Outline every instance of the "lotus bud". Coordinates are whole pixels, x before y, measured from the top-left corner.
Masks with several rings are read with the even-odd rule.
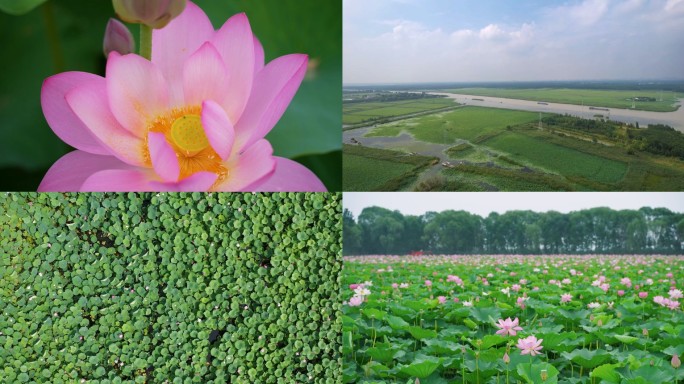
[[[127,22],[144,24],[155,29],[160,29],[164,27],[173,19],[182,13],[187,3],[187,0],[113,0],[114,9],[117,15],[123,20]]]
[[[642,328],[642,333],[644,336],[648,336],[649,334],[648,330],[645,327],[643,330]]]
[[[415,383],[413,384],[420,384],[420,382],[419,378],[416,378]]]
[[[681,362],[679,358],[678,354],[674,354],[671,360],[671,363],[672,367],[676,369],[680,367],[681,366]]]
[[[603,323],[601,319],[599,319],[597,323],[598,328],[599,327],[602,327],[603,325]]]
[[[507,352],[506,352],[503,357],[503,361],[505,364],[509,364],[510,362],[510,358]]]
[[[123,55],[135,52],[135,42],[133,36],[126,26],[117,20],[109,18],[110,19],[106,27],[103,45],[103,52],[107,58],[110,52],[117,52]]]

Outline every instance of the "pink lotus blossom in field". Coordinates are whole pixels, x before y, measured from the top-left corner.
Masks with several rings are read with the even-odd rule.
[[[350,306],[358,306],[362,304],[364,300],[365,299],[361,296],[352,296],[354,297],[350,298],[349,303]]]
[[[653,299],[654,302],[658,304],[663,305],[664,300],[668,300],[661,296],[655,296]]]
[[[674,299],[674,300],[683,298],[684,296],[681,290],[677,289],[671,289],[668,293],[670,299]]]
[[[517,284],[513,284],[511,287],[511,291],[512,290],[516,292],[520,291],[521,287],[521,286]]]
[[[625,277],[620,280],[620,282],[621,284],[629,288],[632,284],[631,279],[629,277]]]
[[[624,296],[625,292],[624,290],[618,290],[617,293],[618,296]]]
[[[538,352],[543,348],[541,345],[543,339],[536,340],[538,339],[535,336],[531,335],[526,338],[522,338],[518,340],[517,346],[521,351],[521,355],[529,354],[532,356],[542,353]]]
[[[675,353],[672,358],[671,360],[671,364],[673,368],[677,369],[681,366],[681,362],[679,358],[678,354]]]
[[[460,302],[459,301],[459,298],[457,297],[456,297],[452,300],[456,303]]]
[[[516,305],[518,305],[521,309],[525,309],[526,305],[525,306],[525,301],[528,299],[525,297],[518,297],[516,301]]]
[[[463,301],[462,305],[466,307],[472,307],[473,305],[472,301]]]
[[[567,278],[565,278],[562,280],[562,284],[563,284],[567,285],[572,283],[571,279]]]
[[[562,294],[561,297],[560,303],[566,303],[571,301],[572,300],[572,296],[573,295],[565,293],[567,294]]]
[[[447,282],[453,282],[460,286],[462,286],[464,285],[463,281],[460,277],[453,275],[448,275],[447,278]]]
[[[606,283],[604,283],[599,286],[600,290],[601,289],[605,292],[609,291],[610,285]]]
[[[301,84],[307,68],[308,56],[299,54],[285,55],[265,64],[263,48],[254,36],[245,13],[232,16],[217,32],[201,8],[188,1],[184,11],[164,28],[153,30],[153,48],[151,62],[135,54],[121,55],[113,51],[108,57],[105,77],[82,72],[65,72],[45,79],[41,93],[41,103],[47,122],[58,137],[77,150],[67,154],[52,165],[39,186],[39,191],[325,191],[322,182],[305,167],[291,160],[274,156],[271,144],[264,138],[281,117]]]
[[[646,284],[649,285],[653,285],[654,282],[653,279],[649,278],[647,279],[646,280]]]
[[[397,283],[393,283],[392,286],[393,289],[398,289],[399,285]]]
[[[440,296],[439,295],[438,300],[440,304],[444,304],[446,301],[446,297],[444,296]]]
[[[425,283],[424,283],[426,287],[431,287],[432,285],[432,281],[430,280],[425,280]]]
[[[360,296],[364,297],[369,295],[371,294],[370,290],[362,286],[357,288],[354,291],[356,296]]]
[[[507,352],[506,351],[503,357],[503,359],[502,359],[505,364],[509,364],[510,362],[510,358]]]
[[[644,299],[648,297],[648,293],[643,291],[638,293],[639,298]]]
[[[586,306],[590,309],[595,309],[600,308],[601,304],[597,302],[593,302],[591,303],[590,303]]]
[[[498,324],[495,324],[495,326],[500,329],[495,333],[504,336],[510,335],[511,336],[516,336],[517,331],[522,331],[522,329],[519,325],[519,320],[520,319],[516,318],[512,321],[510,317],[504,320],[502,319],[498,319]]]
[[[361,286],[363,286],[363,284],[350,284],[349,287],[351,290],[354,290]]]

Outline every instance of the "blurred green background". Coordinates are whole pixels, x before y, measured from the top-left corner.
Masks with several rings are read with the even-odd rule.
[[[3,50],[0,68],[0,190],[35,190],[49,167],[64,154],[72,150],[54,135],[44,119],[40,104],[40,88],[45,77],[64,71],[83,71],[104,75],[105,59],[102,50],[102,40],[108,18],[115,17],[110,0],[85,1],[81,0],[49,0],[26,14],[15,16],[0,11],[0,45]],[[329,190],[341,191],[341,86],[342,40],[341,0],[195,0],[196,4],[206,12],[217,30],[232,14],[246,12],[255,34],[263,44],[267,62],[279,56],[291,53],[309,54],[311,64],[307,76],[286,113],[267,138],[272,143],[276,155],[291,158],[307,166],[321,178]],[[129,25],[137,40],[138,25]],[[0,0],[1,6],[18,0]]]

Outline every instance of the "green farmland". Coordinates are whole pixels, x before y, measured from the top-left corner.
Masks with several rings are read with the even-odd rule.
[[[435,143],[448,144],[452,143],[457,139],[475,140],[480,137],[499,132],[508,126],[537,120],[539,115],[534,112],[529,112],[478,107],[464,107],[448,113],[434,114],[413,119],[384,125],[373,130],[366,136],[397,136],[403,131],[413,134],[417,140]]]
[[[436,161],[436,158],[416,155],[408,155],[402,152],[378,149],[359,146],[344,145],[343,172],[345,190],[352,191],[377,191],[402,189],[414,182],[419,173]]]
[[[456,105],[452,99],[444,98],[429,98],[425,99],[420,99],[384,102],[369,102],[347,103],[343,104],[343,124],[356,124],[366,122],[370,123],[379,119],[408,115],[427,111],[431,111],[451,107]]]
[[[350,153],[345,147],[344,158],[344,190],[374,190],[495,191],[499,190],[518,191],[602,191],[606,190],[625,191],[684,191],[684,162],[676,157],[648,153],[622,141],[625,137],[611,137],[560,125],[538,127],[538,113],[478,107],[463,107],[454,110],[416,117],[377,126],[366,133],[363,138],[372,138],[375,142],[383,137],[395,137],[403,133],[411,135],[416,142],[425,144],[426,151],[418,149],[416,155],[440,155],[443,167],[420,167],[409,169],[395,151],[394,158],[380,158],[359,153]],[[384,147],[406,151],[405,141],[395,147],[384,143]],[[357,151],[370,151],[374,148],[347,145]]]
[[[634,109],[659,112],[671,112],[677,109],[674,105],[676,98],[684,97],[684,95],[671,92],[646,91],[634,90],[603,90],[552,88],[530,89],[477,88],[448,89],[443,92],[474,95],[549,102],[613,108],[631,109],[633,97],[652,98],[656,101],[636,101]]]

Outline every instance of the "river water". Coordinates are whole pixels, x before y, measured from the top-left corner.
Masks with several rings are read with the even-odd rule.
[[[666,124],[684,133],[684,107],[680,107],[676,112],[656,112],[626,109],[612,108],[590,109],[590,106],[584,106],[571,104],[551,103],[541,104],[536,101],[461,94],[445,93],[431,93],[437,95],[443,95],[455,100],[459,103],[467,105],[518,110],[547,113],[566,114],[583,118],[593,119],[595,115],[603,115],[614,121],[634,124],[639,123],[641,127],[651,124]],[[679,99],[678,104],[681,106],[684,99]]]

